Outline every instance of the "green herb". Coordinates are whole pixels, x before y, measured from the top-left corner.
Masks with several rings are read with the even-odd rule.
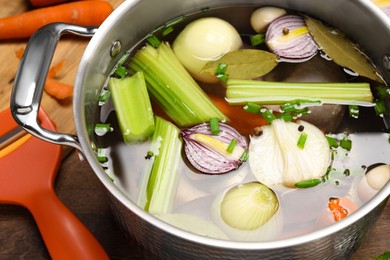
[[[304,149],[304,148],[307,138],[308,135],[304,132],[303,131],[300,135],[300,136],[297,143],[298,148],[303,149]]]
[[[115,75],[121,78],[125,77],[128,73],[128,71],[124,66],[120,65],[118,66],[117,66],[114,72],[114,76]]]
[[[273,113],[272,110],[268,109],[263,107],[263,108],[260,109],[260,112],[263,117],[268,123],[273,123],[271,122],[277,118]]]
[[[256,114],[260,113],[261,106],[257,104],[249,102],[242,108],[245,110],[245,111],[251,113]]]
[[[152,34],[148,37],[147,36],[147,41],[150,43],[153,48],[158,48],[158,47],[161,43],[160,39],[156,36]]]
[[[294,120],[294,116],[292,114],[288,113],[279,113],[281,114],[277,114],[276,117],[281,119],[285,121],[286,122],[290,122]]]
[[[152,158],[154,155],[155,154],[151,151],[148,151],[146,157],[145,155],[145,159],[147,159],[147,160]]]
[[[373,106],[373,97],[369,83],[314,83],[304,82],[300,83],[280,82],[271,82],[255,80],[250,80],[228,79],[227,84],[226,99],[231,104],[245,104],[249,102],[260,104],[282,104],[299,99],[307,100],[313,103],[321,102],[321,104],[325,103],[332,104],[351,104],[365,106]]]
[[[232,139],[228,146],[226,150],[227,153],[232,153],[234,149],[237,144],[237,139]]]
[[[349,105],[349,113],[350,117],[357,118],[359,117],[359,106],[355,105]]]
[[[106,123],[108,124],[102,123],[97,123],[95,126],[95,133],[100,136],[101,136],[107,133],[112,131],[113,129],[111,125],[112,124]]]
[[[298,100],[293,100],[289,102],[285,103],[280,106],[281,111],[285,113],[296,113],[300,111],[306,107],[309,106],[317,105],[321,105],[321,102],[317,100],[310,100],[296,99]]]
[[[389,260],[390,258],[390,252],[384,252],[383,254],[378,256],[374,257],[375,260]]]
[[[159,117],[155,117],[156,126],[155,131],[152,137],[151,142],[150,150],[154,155],[151,159],[146,161],[145,171],[141,181],[139,194],[137,204],[147,211],[153,214],[165,214],[170,212],[177,188],[177,182],[180,175],[178,169],[178,167],[181,156],[182,141],[179,137],[180,130],[171,123]]]
[[[216,73],[215,71],[215,76],[216,76],[221,80],[225,82],[227,81],[227,77],[226,73],[228,65],[224,63],[220,63],[217,68]]]
[[[352,141],[346,137],[345,137],[341,140],[340,141],[340,147],[348,151],[350,151],[352,147]]]
[[[318,185],[323,181],[320,179],[313,179],[309,180],[306,180],[299,182],[298,181],[295,185],[295,187],[300,188],[308,188],[313,187]]]
[[[219,120],[216,118],[211,118],[209,122],[210,126],[211,132],[213,135],[218,135],[220,132],[219,124]]]
[[[108,158],[105,156],[104,151],[102,148],[98,148],[97,151],[97,159],[99,163],[103,164],[107,162],[108,162]]]
[[[241,156],[240,159],[240,161],[245,162],[248,160],[249,156],[249,151],[247,150],[245,150]]]
[[[277,60],[277,56],[274,54],[266,51],[253,49],[242,49],[230,52],[229,52],[217,60],[208,62],[202,69],[200,73],[208,73],[214,75],[215,71],[216,71],[219,64],[227,64],[228,68],[225,75],[229,75],[229,78],[240,79],[251,79],[260,77],[268,73],[275,68],[278,63]]]
[[[162,32],[162,36],[166,36],[172,32],[174,31],[174,30],[173,26],[171,26],[164,28],[164,30]]]
[[[168,43],[163,42],[157,49],[147,45],[135,54],[129,67],[136,71],[143,71],[147,84],[148,90],[167,115],[180,127],[195,125],[200,123],[207,122],[214,117],[221,121],[228,119],[203,91],[182,65],[173,52]]]
[[[376,100],[374,110],[375,108],[376,115],[379,116],[383,115],[386,111],[386,108],[384,100]]]
[[[252,35],[250,38],[251,44],[254,48],[255,47],[263,43],[265,40],[264,34],[255,34],[257,35]]]
[[[111,96],[111,92],[110,91],[106,91],[100,95],[98,99],[99,102],[106,103],[110,97]]]
[[[185,16],[179,16],[165,23],[165,27],[173,27],[173,26],[178,24],[182,22],[185,18]]]
[[[339,146],[338,141],[335,137],[330,137],[332,136],[325,135],[326,138],[328,142],[330,147],[333,148],[337,148]]]
[[[132,143],[130,142],[144,141],[152,135],[154,130],[154,117],[145,81],[144,76],[142,72],[138,72],[131,77],[126,77],[121,79],[115,78],[111,78],[109,81],[109,87],[112,93],[114,105],[122,135],[125,142]]]

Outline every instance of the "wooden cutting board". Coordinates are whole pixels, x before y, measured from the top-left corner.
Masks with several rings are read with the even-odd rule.
[[[0,112],[9,107],[11,91],[13,86],[15,75],[18,67],[19,61],[15,54],[16,51],[26,46],[28,39],[23,40],[7,41],[0,41]],[[59,43],[52,62],[52,66],[64,60],[65,64],[58,76],[58,80],[64,83],[73,85],[75,80],[78,66],[85,49],[89,41],[89,38],[77,37],[64,37]],[[58,132],[71,133],[75,133],[72,106],[72,99],[59,101],[44,93],[42,102],[42,106],[56,124]],[[0,0],[0,17],[4,17],[14,15],[28,10],[32,8],[29,4],[28,0]],[[106,0],[115,8],[124,0]]]

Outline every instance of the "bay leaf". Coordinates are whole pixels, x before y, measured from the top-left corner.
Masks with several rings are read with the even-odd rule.
[[[228,78],[237,79],[252,79],[260,77],[268,73],[278,64],[276,55],[272,53],[266,51],[253,49],[242,49],[230,52],[229,52],[219,59],[217,60],[208,62],[203,68],[201,72],[209,73],[214,75],[220,63],[221,64],[227,64],[227,69],[226,74]]]
[[[312,36],[323,52],[337,64],[342,67],[349,69],[364,77],[383,83],[383,80],[378,76],[379,72],[377,68],[372,64],[355,43],[354,43],[342,32],[339,29],[326,25],[321,21],[311,17],[306,16],[305,21]]]

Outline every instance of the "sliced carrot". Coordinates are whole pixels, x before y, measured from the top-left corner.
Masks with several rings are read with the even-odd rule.
[[[55,22],[62,22],[76,24],[86,26],[99,26],[109,15],[113,9],[111,5],[104,1],[80,1],[68,3],[50,7],[41,8],[8,17],[0,18],[0,39],[13,39],[28,38],[38,29],[47,24]]]
[[[66,84],[60,82],[56,80],[51,78],[47,78],[46,83],[44,88],[45,92],[56,99],[61,100],[71,97],[73,93],[73,86]]]
[[[52,66],[48,72],[48,75],[46,75],[50,78],[53,78],[57,76],[57,75],[62,69],[64,65],[65,61],[66,60],[61,60],[60,62],[53,66]]]
[[[15,51],[15,54],[18,59],[22,59],[25,49],[26,48],[21,47]]]
[[[357,206],[351,201],[347,198],[346,197],[342,198],[330,198],[329,200],[328,207],[333,215],[335,221],[338,221],[344,218],[357,209]]]

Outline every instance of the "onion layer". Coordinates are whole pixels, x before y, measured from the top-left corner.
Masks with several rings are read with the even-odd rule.
[[[222,174],[239,168],[243,162],[242,155],[246,152],[248,145],[246,138],[236,131],[235,129],[228,125],[223,123],[219,123],[220,132],[216,135],[212,135],[209,123],[203,123],[182,131],[181,136],[184,141],[184,151],[189,162],[199,171],[206,174]],[[232,152],[226,151],[233,139],[237,141],[237,142]]]
[[[273,21],[269,26],[266,33],[266,39],[265,41],[268,47],[278,56],[292,61],[303,61],[313,57],[317,53],[318,47],[310,34],[303,18],[303,17],[296,15],[285,15]]]

